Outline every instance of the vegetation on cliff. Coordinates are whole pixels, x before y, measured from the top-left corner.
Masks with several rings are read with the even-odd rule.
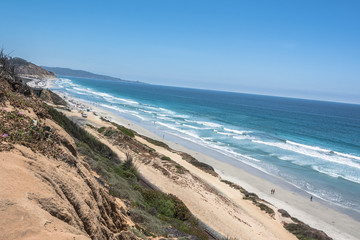
[[[195,236],[200,239],[207,239],[207,235],[199,228],[197,220],[192,215],[188,209],[176,196],[162,193],[144,186],[140,176],[133,165],[130,154],[127,158],[120,162],[112,156],[111,150],[106,150],[108,147],[97,140],[82,128],[75,124],[64,115],[54,109],[49,108],[49,112],[54,120],[76,139],[77,148],[80,154],[84,156],[84,159],[91,167],[95,171],[102,177],[99,180],[104,186],[108,188],[110,193],[115,196],[128,202],[130,216],[138,225],[138,229],[147,236],[154,234],[164,236],[168,236],[171,232],[171,236],[184,237],[191,239]],[[99,128],[105,135],[110,129],[103,128]],[[129,137],[120,130],[116,133]]]

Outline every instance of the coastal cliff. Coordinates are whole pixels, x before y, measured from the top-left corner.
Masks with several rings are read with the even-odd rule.
[[[283,210],[279,211],[275,207],[239,186],[220,179],[212,167],[198,161],[188,154],[171,149],[168,145],[145,136],[123,126],[92,114],[85,119],[81,117],[82,112],[64,110],[61,101],[56,101],[51,97],[43,98],[47,103],[39,98],[12,73],[6,72],[0,76],[0,187],[0,210],[2,214],[0,221],[0,239],[143,239],[225,239],[296,239],[295,234],[298,238],[331,240],[325,233],[311,228],[297,219],[291,217]]]
[[[184,204],[175,196],[165,194],[140,185],[131,157],[121,158],[109,148],[48,105],[39,98],[10,71],[2,68],[0,79],[0,197],[0,239],[130,239],[168,237],[181,237],[187,239],[207,239],[206,234],[199,228],[198,224]],[[55,104],[49,97],[48,104]],[[97,174],[103,172],[103,177]]]
[[[32,78],[45,79],[52,79],[56,78],[56,75],[52,72],[46,70],[36,65],[21,58],[15,57],[17,58],[13,58],[10,60],[12,65],[14,66],[15,74],[20,77]]]
[[[114,197],[110,196],[106,190],[95,180],[88,165],[82,161],[77,152],[74,140],[58,125],[50,117],[41,100],[32,95],[28,97],[14,91],[5,79],[0,79],[0,128],[1,132],[0,153],[0,185],[2,190],[0,197],[0,209],[1,213],[0,224],[1,239],[47,239],[51,238],[64,239],[137,239],[134,235],[127,230],[126,216],[121,210]]]

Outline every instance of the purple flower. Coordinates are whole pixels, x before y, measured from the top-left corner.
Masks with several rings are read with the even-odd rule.
[[[28,100],[29,100],[29,97],[25,98]]]
[[[4,138],[8,137],[8,134],[3,134],[2,137]]]
[[[23,115],[24,114],[20,112],[16,113],[19,115]]]

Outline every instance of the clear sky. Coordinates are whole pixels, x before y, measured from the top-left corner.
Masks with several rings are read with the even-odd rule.
[[[272,0],[255,1],[169,0],[87,1],[27,1],[1,1],[0,44],[6,51],[40,65],[63,67],[86,70],[96,73],[105,74],[131,80],[136,80],[157,84],[253,93],[360,103],[360,1],[342,0]]]

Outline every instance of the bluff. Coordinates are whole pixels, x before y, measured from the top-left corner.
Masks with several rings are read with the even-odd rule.
[[[96,181],[90,168],[82,159],[76,149],[74,139],[52,120],[43,102],[32,93],[27,96],[15,91],[11,84],[5,79],[0,76],[0,187],[1,191],[0,200],[0,239],[138,239],[128,229],[127,217],[114,197],[110,196],[107,190]]]
[[[47,79],[51,79],[56,78],[56,75],[52,72],[50,72],[36,65],[21,58],[15,57],[17,58],[14,58],[10,59],[11,64],[14,66],[15,74],[20,77],[29,78]]]
[[[159,192],[143,186],[130,155],[123,160],[107,146],[52,107],[56,102],[47,97],[47,104],[40,98],[14,74],[14,69],[9,58],[2,55],[0,59],[0,222],[0,240],[23,239],[92,239],[96,240],[135,239],[181,238],[186,239],[208,239],[186,207],[177,197]]]

